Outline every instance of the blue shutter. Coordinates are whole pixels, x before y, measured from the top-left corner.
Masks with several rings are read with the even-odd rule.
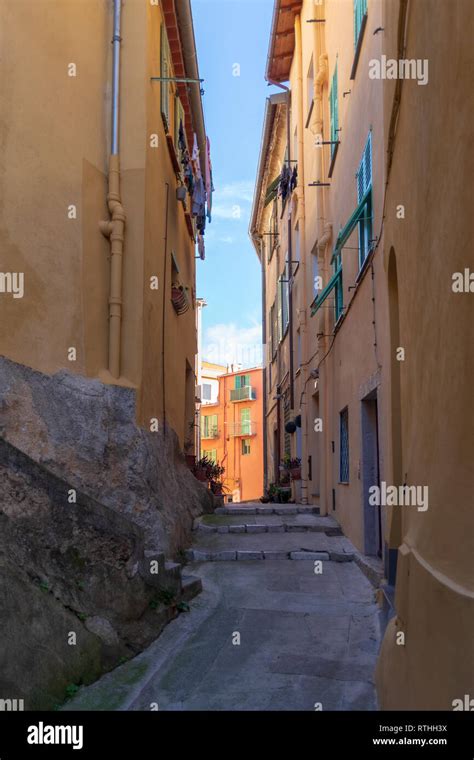
[[[338,138],[338,130],[339,126],[338,119],[338,89],[337,66],[337,62],[336,65],[332,80],[330,96],[330,110],[331,132],[331,141],[336,141]],[[336,148],[335,145],[331,145],[331,158]]]
[[[371,131],[369,134],[357,173],[357,181],[358,201],[359,203],[370,188],[372,184],[372,156],[371,135]]]

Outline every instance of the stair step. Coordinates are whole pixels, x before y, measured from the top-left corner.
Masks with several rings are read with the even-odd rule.
[[[201,578],[196,576],[190,575],[188,576],[182,576],[182,587],[181,600],[188,602],[192,600],[196,596],[202,592],[202,583]]]
[[[271,506],[237,507],[219,507],[214,510],[215,514],[226,515],[268,515],[272,514],[283,515],[310,514],[319,514],[320,510],[318,506],[304,505],[281,505],[275,504]]]
[[[288,551],[282,550],[252,550],[226,549],[218,551],[209,551],[201,549],[189,549],[186,553],[187,560],[191,562],[216,561],[246,561],[257,560],[294,560],[313,561],[317,560],[341,562],[346,562],[353,561],[354,557],[354,553],[342,551],[297,551],[290,549]]]
[[[246,533],[250,534],[267,533],[306,533],[310,532],[315,533],[324,533],[328,536],[343,536],[342,530],[338,527],[320,525],[288,524],[284,523],[278,524],[262,524],[264,525],[244,523],[237,525],[210,525],[200,522],[195,529],[202,533],[212,533],[225,534],[229,533],[242,534]]]

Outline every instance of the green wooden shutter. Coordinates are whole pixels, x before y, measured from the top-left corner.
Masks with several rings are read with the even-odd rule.
[[[241,409],[241,433],[244,435],[250,435],[251,433],[250,409]]]
[[[160,42],[161,50],[161,70],[160,77],[171,77],[170,60],[170,52],[167,34],[163,24],[161,27],[161,38]],[[169,131],[170,121],[169,107],[170,89],[170,82],[167,80],[161,80],[161,111],[166,127],[166,131]]]
[[[185,129],[185,115],[184,110],[182,106],[181,101],[178,95],[176,95],[175,100],[175,107],[174,142],[176,150],[178,150],[179,144],[179,131],[180,123],[181,121]]]

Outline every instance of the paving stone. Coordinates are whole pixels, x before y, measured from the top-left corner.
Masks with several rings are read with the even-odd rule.
[[[247,526],[246,524],[246,532],[249,533],[263,533],[267,532],[267,526],[265,525],[252,525],[248,524]]]
[[[262,551],[237,551],[237,560],[262,560],[264,557]]]
[[[232,533],[245,533],[246,529],[246,525],[232,525],[230,526],[229,527],[229,532]]]
[[[299,512],[298,511],[296,507],[278,507],[280,508],[275,508],[275,513],[279,515],[295,515]]]
[[[187,560],[192,562],[211,561],[211,553],[207,551],[199,550],[195,549],[191,549],[185,551],[185,556]]]
[[[216,552],[212,554],[212,561],[231,561],[236,559],[236,551],[230,550],[221,550],[223,551]]]
[[[281,524],[269,524],[268,527],[268,532],[271,533],[284,533],[285,531],[285,525]]]
[[[198,526],[198,532],[205,533],[213,533],[217,532],[217,528],[216,526],[208,525],[201,523]]]
[[[218,526],[217,528],[217,532],[218,534],[222,534],[229,533],[229,526],[223,525],[225,526]]]
[[[308,551],[294,551],[290,553],[290,559],[295,560],[329,560],[330,558],[328,552]]]
[[[264,558],[267,560],[288,560],[289,558],[289,554],[288,552],[280,551],[264,551]]]
[[[350,562],[354,560],[354,554],[342,551],[342,552],[337,551],[333,551],[329,551],[330,560],[336,562]]]
[[[304,525],[292,524],[290,525],[286,525],[286,531],[290,533],[296,533],[307,532],[308,528],[308,527]]]
[[[314,514],[314,507],[312,506],[301,506],[296,508],[299,514]]]
[[[219,508],[215,508],[214,513],[223,515],[228,514],[228,509],[224,507],[217,507]]]
[[[272,507],[257,507],[257,514],[268,515],[270,515],[274,513],[274,508]]]

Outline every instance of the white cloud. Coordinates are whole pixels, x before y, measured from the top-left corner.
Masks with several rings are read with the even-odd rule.
[[[213,199],[212,216],[218,219],[224,219],[237,221],[248,218],[251,204],[253,199],[254,185],[253,181],[242,180],[225,184],[221,187],[217,186]]]
[[[223,323],[206,328],[203,343],[203,356],[205,360],[223,365],[234,364],[241,364],[245,368],[260,366],[262,362],[262,330],[261,325],[257,323],[250,327],[240,328],[234,323]]]

